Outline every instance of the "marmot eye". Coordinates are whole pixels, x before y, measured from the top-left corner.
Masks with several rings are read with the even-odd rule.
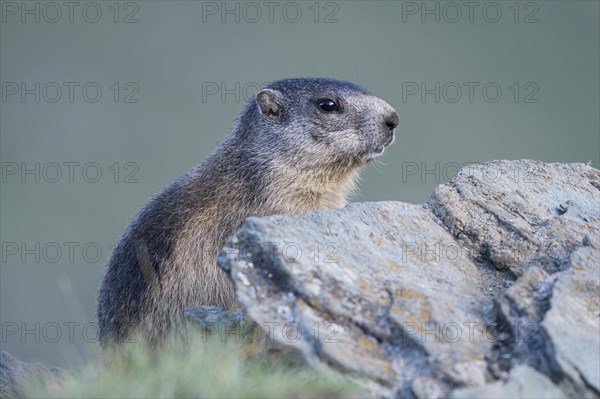
[[[330,99],[324,99],[319,101],[319,105],[320,109],[326,112],[331,112],[336,111],[339,109],[337,103]]]

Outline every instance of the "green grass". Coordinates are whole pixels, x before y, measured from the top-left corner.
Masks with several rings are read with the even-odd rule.
[[[122,354],[106,354],[103,361],[89,365],[72,377],[67,378],[59,390],[50,392],[40,388],[30,393],[32,397],[83,398],[148,398],[179,398],[194,397],[217,398],[315,398],[333,397],[339,398],[368,396],[363,390],[348,380],[327,371],[314,371],[302,365],[297,361],[291,361],[284,355],[248,355],[249,348],[232,342],[223,343],[216,339],[203,342],[197,337],[185,346],[178,344],[168,345],[162,350],[154,352],[139,344],[129,344]]]

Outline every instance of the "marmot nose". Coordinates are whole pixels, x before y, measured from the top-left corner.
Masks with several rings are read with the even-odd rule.
[[[395,111],[391,111],[393,112],[387,116],[386,115],[385,122],[386,126],[391,130],[392,130],[398,126],[399,122],[399,116]]]

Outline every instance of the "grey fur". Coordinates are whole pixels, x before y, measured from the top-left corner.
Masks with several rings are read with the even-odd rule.
[[[116,246],[106,269],[99,292],[97,311],[101,344],[122,342],[133,334],[140,334],[152,343],[159,343],[166,333],[181,325],[184,308],[203,305],[231,308],[236,306],[234,288],[227,275],[216,266],[216,256],[228,237],[238,228],[246,217],[279,214],[296,214],[342,207],[354,185],[358,170],[381,153],[384,147],[392,143],[398,116],[391,106],[355,84],[324,78],[303,78],[277,81],[261,91],[245,105],[232,132],[205,161],[175,181],[148,202],[127,229]],[[340,111],[324,112],[319,107],[319,101],[327,97],[339,103]]]

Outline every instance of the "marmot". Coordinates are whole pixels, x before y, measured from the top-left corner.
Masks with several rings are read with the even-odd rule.
[[[175,181],[148,202],[128,227],[118,242],[106,267],[99,292],[97,310],[100,344],[119,343],[133,334],[139,334],[153,344],[159,342],[168,332],[182,323],[184,308],[203,305],[231,308],[236,306],[234,287],[228,276],[216,265],[216,258],[222,246],[248,216],[266,216],[276,214],[297,214],[343,207],[357,177],[358,170],[382,153],[394,140],[394,132],[400,117],[389,104],[353,83],[324,78],[298,78],[277,81],[263,89],[247,102],[237,119],[233,130],[205,161]]]

